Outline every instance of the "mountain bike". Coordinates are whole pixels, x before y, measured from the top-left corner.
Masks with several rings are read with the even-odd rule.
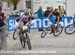
[[[28,30],[21,31],[21,29],[16,29],[13,34],[13,39],[16,40],[19,36],[20,42],[23,48],[25,48],[26,44],[28,45],[29,50],[31,50],[31,44],[30,39],[28,34]]]
[[[63,27],[59,24],[55,27],[55,25],[53,24],[49,26],[50,27],[45,28],[41,35],[41,38],[44,38],[48,33],[49,31],[51,35],[52,34],[52,32],[55,37],[59,36],[62,32],[63,31]]]

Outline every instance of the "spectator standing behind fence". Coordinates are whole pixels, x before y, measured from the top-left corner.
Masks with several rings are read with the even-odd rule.
[[[43,17],[43,13],[42,6],[40,6],[38,10],[36,10],[38,11],[34,13],[37,14],[38,18],[42,18]],[[43,31],[42,27],[41,29],[40,27],[39,31]]]
[[[43,17],[43,13],[42,6],[40,6],[38,10],[36,10],[38,11],[34,13],[37,14],[38,18],[39,18]]]
[[[32,12],[31,8],[28,8],[27,11],[28,12],[30,16],[32,16]]]
[[[49,16],[51,12],[51,8],[49,7],[46,8],[48,9],[44,12],[44,16],[47,17]]]
[[[58,7],[60,14],[61,17],[65,15],[66,13],[66,12],[63,7],[60,6]]]
[[[66,15],[66,12],[63,5],[62,7],[63,12],[64,10],[64,15]]]
[[[5,17],[4,19],[4,13],[2,13],[2,3],[0,1],[0,52],[2,49],[6,50],[6,26],[4,22]]]

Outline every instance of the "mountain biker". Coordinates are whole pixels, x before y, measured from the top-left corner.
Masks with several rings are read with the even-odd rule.
[[[21,33],[22,32],[26,30],[29,32],[28,28],[30,28],[28,26],[32,19],[31,15],[30,17],[29,14],[27,12],[22,16],[24,17],[21,17],[20,21],[19,19],[19,25],[18,25],[20,29]],[[17,24],[16,23],[16,25],[17,25]]]
[[[59,23],[61,19],[59,9],[55,9],[53,13],[54,15],[55,17],[56,15],[55,26],[56,27],[58,23]]]
[[[67,14],[66,13],[63,7],[59,6],[58,5],[58,9],[55,9],[54,14],[56,16],[55,25],[56,27],[58,23],[59,25],[59,23],[62,19],[63,16]]]

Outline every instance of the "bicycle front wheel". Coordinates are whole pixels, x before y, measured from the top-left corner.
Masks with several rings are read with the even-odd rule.
[[[72,23],[71,25],[68,25],[65,29],[65,33],[68,34],[73,34],[75,31],[75,27]]]
[[[43,38],[47,35],[48,31],[49,28],[46,28],[41,34],[41,38]]]
[[[25,39],[24,34],[20,34],[20,42],[23,48],[25,48]]]
[[[19,34],[19,30],[15,30],[13,34],[13,39],[16,40],[18,38]]]
[[[63,27],[61,25],[57,25],[57,26],[54,31],[54,28],[53,30],[53,34],[55,37],[59,36],[62,32],[63,31]]]
[[[31,43],[29,37],[30,36],[26,33],[25,32],[26,36],[27,44],[30,51],[31,49]]]

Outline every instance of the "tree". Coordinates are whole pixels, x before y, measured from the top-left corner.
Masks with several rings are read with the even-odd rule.
[[[17,6],[20,0],[8,0],[8,2],[12,4],[14,6],[13,10],[16,10],[17,8]]]

